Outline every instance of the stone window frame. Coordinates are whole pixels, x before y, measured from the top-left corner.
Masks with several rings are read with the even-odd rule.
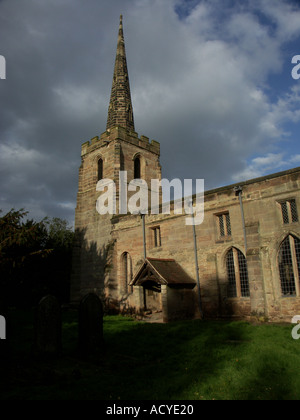
[[[276,261],[278,276],[278,280],[279,296],[284,299],[289,298],[300,298],[300,239],[298,235],[291,232],[286,234],[279,244],[278,249]],[[289,276],[293,277],[289,283],[294,283],[289,285],[286,276],[288,268],[289,272]],[[286,267],[280,266],[284,264],[284,258],[286,263],[285,266]]]
[[[134,179],[140,179],[142,178],[141,171],[141,160],[139,156],[137,156],[136,158],[135,156],[134,163]]]
[[[99,159],[98,157],[97,166],[97,180],[100,181],[103,179],[104,165],[104,163],[102,157],[100,157]],[[101,161],[101,165],[100,167],[100,163]],[[100,173],[101,170],[101,175]]]
[[[230,213],[229,211],[225,211],[214,214],[214,215],[216,223],[217,232],[217,236],[218,240],[222,240],[231,239],[232,237],[232,229]],[[222,231],[223,228],[223,233]]]
[[[95,170],[94,175],[97,183],[98,182],[105,178],[104,173],[105,163],[105,159],[102,154],[97,154],[94,158],[94,164]],[[99,179],[99,163],[100,159],[102,162],[102,178]]]
[[[226,278],[226,285],[227,287],[226,294],[229,299],[250,299],[250,287],[249,272],[246,258],[243,252],[236,246],[232,246],[225,251],[224,258],[224,270]],[[228,257],[231,251],[233,251],[231,266],[229,272],[228,262],[229,264]],[[230,275],[234,275],[234,279],[232,278],[234,281],[234,285],[233,282],[230,286]],[[230,293],[230,287],[235,287],[235,293]],[[239,257],[244,257],[241,261]],[[241,264],[245,264],[244,266]],[[242,277],[246,276],[246,278]]]
[[[279,200],[277,201],[277,205],[280,213],[281,223],[285,226],[297,223],[299,223],[299,213],[297,199],[294,197],[290,197],[285,199]]]
[[[150,234],[150,244],[151,248],[156,249],[161,247],[162,246],[162,242],[161,238],[162,238],[160,225],[156,225],[149,228]],[[157,234],[158,232],[158,236]]]
[[[135,153],[132,159],[133,163],[133,179],[139,179],[139,178],[135,178],[135,163],[136,159],[139,159],[140,163],[140,180],[141,179],[145,180],[146,168],[147,165],[145,157],[139,152],[137,153]]]

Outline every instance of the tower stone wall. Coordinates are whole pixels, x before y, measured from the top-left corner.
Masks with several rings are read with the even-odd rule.
[[[118,299],[118,278],[111,278],[115,241],[111,236],[114,214],[100,215],[96,208],[96,203],[100,193],[95,190],[99,179],[98,163],[101,159],[102,179],[112,180],[116,187],[116,212],[119,212],[119,198],[120,192],[119,177],[120,171],[127,171],[127,177],[126,192],[129,184],[134,178],[134,162],[137,157],[140,163],[141,178],[148,182],[149,188],[151,187],[151,179],[161,179],[161,169],[159,161],[160,153],[160,147],[159,143],[144,136],[139,137],[134,130],[134,119],[126,57],[123,29],[123,21],[121,15],[118,36],[117,49],[108,114],[106,131],[83,144],[81,150],[81,165],[79,171],[77,202],[75,218],[76,241],[73,256],[73,267],[71,287],[71,302],[77,302],[83,296],[90,292],[96,292],[103,300],[110,299]],[[135,193],[130,192],[128,198]]]

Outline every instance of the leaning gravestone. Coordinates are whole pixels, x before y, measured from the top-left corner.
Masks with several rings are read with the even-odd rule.
[[[61,349],[61,333],[62,329],[61,324],[61,309],[58,301],[56,297],[49,295],[41,299],[37,307],[35,326],[35,351],[39,354],[48,356],[60,354]]]
[[[79,311],[79,348],[81,355],[86,356],[94,355],[98,354],[103,348],[103,309],[101,301],[96,294],[90,293],[83,298],[80,304]]]

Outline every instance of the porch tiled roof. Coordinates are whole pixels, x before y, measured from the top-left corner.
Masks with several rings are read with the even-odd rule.
[[[162,285],[191,285],[189,286],[196,285],[196,283],[184,270],[174,259],[169,259],[147,258],[143,263],[130,284],[131,285],[141,285],[145,282],[150,280]]]

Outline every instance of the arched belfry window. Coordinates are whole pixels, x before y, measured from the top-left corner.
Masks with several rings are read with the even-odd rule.
[[[98,181],[102,180],[103,178],[103,162],[102,158],[99,158],[98,163]]]
[[[134,160],[134,179],[141,179],[141,161],[139,156],[137,156]]]
[[[281,291],[283,296],[300,296],[300,285],[299,281],[300,275],[300,240],[292,235],[289,235],[282,243],[280,247],[278,259],[280,277],[281,287]]]
[[[231,248],[228,252],[226,256],[226,264],[228,283],[228,297],[250,297],[249,280],[248,275],[247,262],[245,257],[243,253],[239,250],[235,248]]]

